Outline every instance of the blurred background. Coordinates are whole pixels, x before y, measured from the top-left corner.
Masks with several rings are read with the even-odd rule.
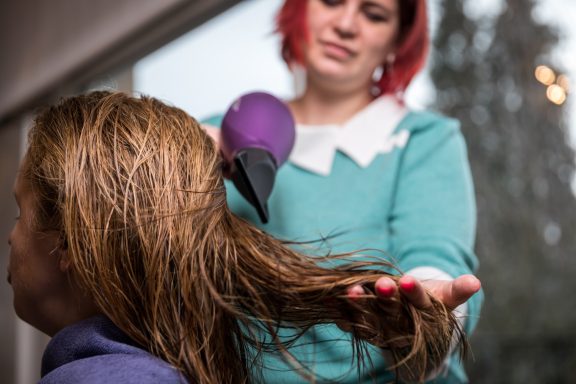
[[[467,364],[471,383],[573,383],[572,371],[576,364],[576,301],[570,294],[576,291],[576,219],[575,179],[576,105],[569,84],[576,76],[576,2],[556,0],[429,0],[434,47],[426,71],[419,76],[407,92],[407,102],[413,109],[432,108],[461,120],[474,175],[479,213],[477,252],[481,262],[480,274],[486,297],[478,328],[471,341],[473,353]],[[17,214],[11,190],[18,164],[25,149],[25,135],[35,108],[66,95],[102,87],[152,95],[184,109],[200,120],[223,110],[241,93],[262,89],[287,99],[295,92],[292,79],[281,60],[272,22],[281,0],[222,0],[200,1],[174,0],[2,0],[0,8],[0,235],[6,239]],[[12,308],[12,292],[5,279],[0,279],[0,383],[31,384],[39,378],[40,358],[47,339],[15,318]],[[6,269],[9,251],[5,240],[0,243],[0,272]]]

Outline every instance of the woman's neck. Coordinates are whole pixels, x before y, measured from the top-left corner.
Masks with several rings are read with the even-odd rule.
[[[373,96],[368,92],[363,91],[342,93],[322,91],[309,86],[302,96],[293,100],[288,103],[297,123],[311,125],[343,124],[365,107],[373,100]]]

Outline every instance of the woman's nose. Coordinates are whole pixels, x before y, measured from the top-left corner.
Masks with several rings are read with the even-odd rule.
[[[8,234],[8,236],[7,241],[9,246],[11,247],[12,243],[12,238],[13,240],[16,224],[15,222],[13,225],[13,226]]]
[[[358,10],[351,5],[347,6],[344,6],[336,17],[335,24],[335,28],[339,35],[344,38],[349,37],[347,38],[354,37],[358,32]]]

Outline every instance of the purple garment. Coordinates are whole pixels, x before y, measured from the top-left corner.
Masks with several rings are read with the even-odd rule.
[[[134,384],[163,383],[185,384],[189,382],[172,366],[141,348],[107,318],[103,316],[97,316],[66,327],[59,332],[51,339],[43,355],[40,384],[70,384],[75,383],[89,384],[106,383],[110,384],[121,383]]]

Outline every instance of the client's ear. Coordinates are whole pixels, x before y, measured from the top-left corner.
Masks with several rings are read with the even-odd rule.
[[[68,250],[68,245],[64,235],[62,236],[58,246],[55,251],[57,254],[59,266],[60,271],[64,273],[68,272],[71,266],[71,261],[69,257]]]

